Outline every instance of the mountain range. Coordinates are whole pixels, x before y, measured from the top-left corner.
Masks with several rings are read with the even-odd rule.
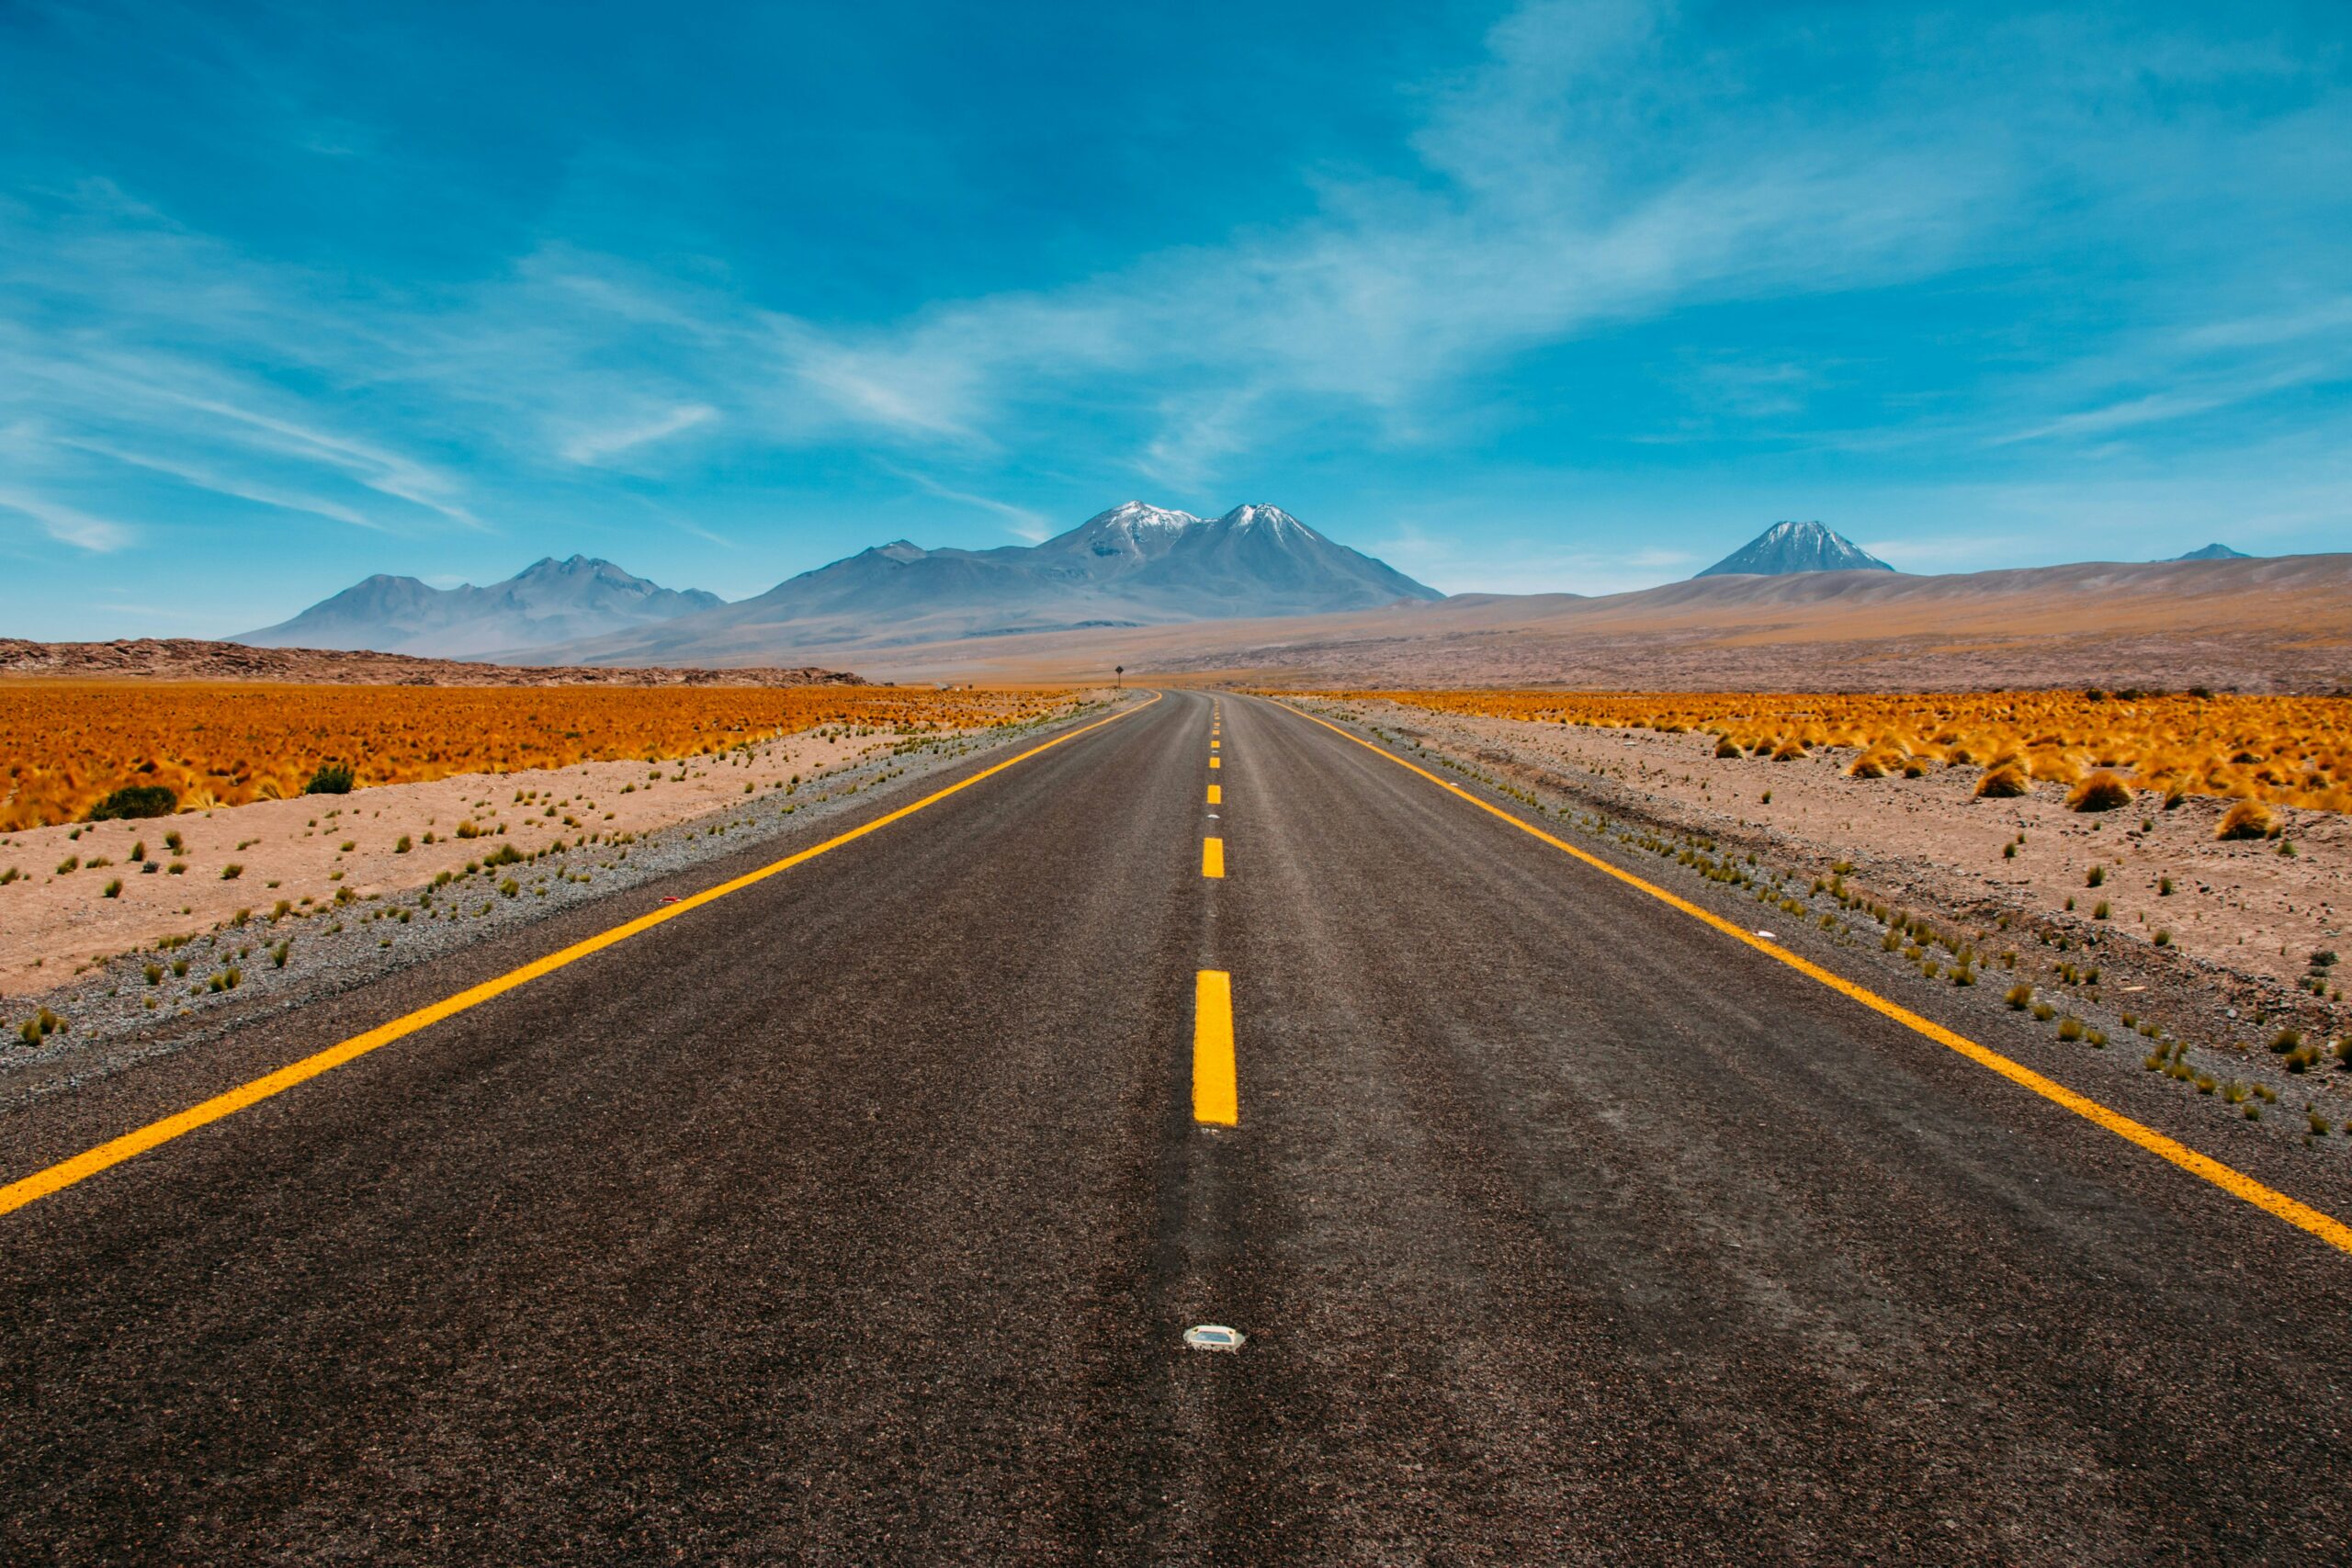
[[[485,587],[437,589],[415,578],[377,574],[313,605],[286,622],[231,638],[250,646],[364,650],[458,659],[572,641],[720,607],[725,602],[713,592],[666,589],[603,560],[576,554],[561,561],[546,557],[508,580]]]
[[[671,656],[730,660],[752,649],[878,648],[969,637],[1330,613],[1443,596],[1374,558],[1329,540],[1278,507],[1250,503],[1211,519],[1129,501],[1037,545],[981,550],[926,549],[903,540],[874,547],[797,576],[755,597],[686,617],[544,653],[573,661],[669,662]]]
[[[545,560],[491,588],[435,589],[414,578],[375,575],[279,624],[232,639],[256,646],[346,649],[527,662],[660,662],[674,649],[696,662],[743,650],[821,646],[883,647],[944,638],[1227,618],[1335,613],[1443,596],[1374,558],[1330,540],[1276,506],[1245,503],[1215,519],[1129,501],[1035,546],[927,549],[901,538],[791,578],[758,596],[731,604],[704,591],[673,592],[589,557]]]

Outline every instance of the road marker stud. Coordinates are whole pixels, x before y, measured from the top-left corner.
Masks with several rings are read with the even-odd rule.
[[[1961,1055],[2343,1252],[2352,1255],[2352,1225],[2260,1182],[2110,1108],[1779,945],[1765,934],[1749,931],[1538,828],[1368,740],[1285,703],[1272,704],[1328,730],[1454,793],[1459,798],[1624,885],[1647,895],[1793,969],[1910,1031]]]
[[[1225,874],[1225,859],[1222,838],[1209,837],[1203,840],[1203,876],[1213,878],[1222,878]]]
[[[1221,805],[1221,787],[1216,784],[1209,784],[1207,788],[1206,804],[1213,805]]]
[[[1246,1341],[1246,1337],[1237,1330],[1223,1325],[1199,1325],[1186,1329],[1182,1337],[1184,1344],[1191,1349],[1230,1353],[1238,1351]]]
[[[828,840],[634,919],[314,1054],[168,1117],[153,1122],[0,1188],[0,1216],[14,1212],[217,1121],[227,1118],[349,1062],[673,919],[889,826],[1041,753],[1130,716],[1161,700],[1158,692],[1143,703],[1067,732]]]
[[[1229,973],[1203,969],[1196,976],[1194,1043],[1193,1063],[1193,1111],[1195,1122],[1215,1126],[1232,1126],[1238,1124],[1238,1089]]]

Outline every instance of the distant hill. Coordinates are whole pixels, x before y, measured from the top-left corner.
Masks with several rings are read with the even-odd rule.
[[[793,578],[753,598],[590,641],[539,650],[537,656],[589,661],[729,662],[797,647],[888,647],[951,638],[1219,619],[1325,614],[1444,597],[1379,560],[1330,540],[1276,506],[1247,503],[1214,519],[1129,501],[1035,546],[928,549],[904,540],[872,547]]]
[[[413,577],[374,575],[279,624],[229,639],[258,647],[361,649],[439,658],[463,658],[590,638],[721,606],[725,602],[712,592],[667,589],[631,574],[610,562],[576,554],[562,561],[546,557],[509,580],[486,587],[434,588]]]
[[[1124,664],[1131,684],[1140,672],[1242,677],[1272,684],[1330,688],[1553,685],[1578,690],[1923,691],[2096,685],[2177,691],[2196,684],[2257,692],[2328,692],[2352,686],[2352,553],[2203,562],[2097,563],[1947,575],[1860,571],[1713,577],[1607,596],[1472,593],[1326,615],[1071,630],[842,651],[801,650],[805,662],[851,663],[870,679],[1093,680]]]
[[[449,686],[791,686],[865,683],[855,673],[811,667],[791,669],[751,666],[717,670],[696,668],[515,666],[429,659],[372,651],[260,647],[235,641],[141,638],[98,643],[62,643],[0,637],[0,677],[84,680],[247,682]]]
[[[1777,523],[1738,550],[1699,573],[1698,577],[1734,575],[1778,576],[1797,573],[1860,570],[1894,571],[1891,565],[1865,552],[1850,541],[1815,521]]]
[[[2170,558],[2175,561],[2225,560],[2257,558],[2217,542]]]

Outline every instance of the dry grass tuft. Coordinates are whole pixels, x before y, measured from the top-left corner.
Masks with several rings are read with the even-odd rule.
[[[2133,797],[2129,784],[2115,773],[2102,769],[2090,773],[2075,785],[2067,797],[2068,809],[2077,812],[2102,812],[2128,807]]]
[[[2224,840],[2258,840],[2269,837],[2278,830],[2275,817],[2261,802],[2254,800],[2243,800],[2231,807],[2221,819],[2215,830],[2215,838]]]
[[[2030,781],[2014,765],[1989,770],[1979,782],[1973,793],[1977,797],[1997,799],[2015,798],[2030,795]]]

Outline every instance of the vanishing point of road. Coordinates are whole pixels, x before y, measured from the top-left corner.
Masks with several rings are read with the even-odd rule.
[[[799,834],[20,1107],[0,1119],[0,1551],[6,1562],[2335,1562],[2352,1559],[2352,1232],[2292,1198],[2294,1165],[2218,1167],[2145,1107],[2088,1101],[1806,961],[1566,849],[1498,801],[1264,699],[1176,690],[872,807],[863,832]],[[1238,1350],[1187,1348],[1199,1325],[1237,1329]]]

